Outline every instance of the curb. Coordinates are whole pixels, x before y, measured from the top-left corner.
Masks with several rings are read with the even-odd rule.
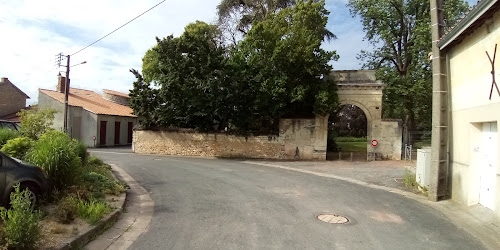
[[[81,232],[79,232],[77,236],[68,242],[63,242],[56,246],[55,249],[59,250],[80,249],[93,240],[98,236],[114,225],[120,216],[123,212],[127,198],[128,192],[123,192],[120,196],[117,201],[118,207],[113,211],[102,219],[95,225],[91,225],[86,228]],[[117,179],[114,171],[112,171],[114,178]]]

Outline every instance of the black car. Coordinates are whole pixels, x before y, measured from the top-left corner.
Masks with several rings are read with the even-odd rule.
[[[7,207],[10,202],[10,193],[14,191],[14,186],[18,183],[20,183],[20,190],[25,190],[27,189],[30,194],[31,201],[33,206],[38,203],[40,197],[47,192],[49,188],[47,176],[46,175],[41,168],[27,164],[17,159],[8,156],[0,151],[0,204]]]

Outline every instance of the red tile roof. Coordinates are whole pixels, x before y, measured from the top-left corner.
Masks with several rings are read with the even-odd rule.
[[[111,90],[105,89],[103,89],[103,92],[109,94],[123,97],[128,98],[129,98],[131,97],[127,94]]]
[[[126,106],[122,105],[106,100],[100,95],[92,91],[74,88],[71,88],[69,93],[68,102],[70,106],[77,106],[96,114],[105,115],[125,116],[130,117],[138,117],[132,114],[133,110]],[[39,91],[64,104],[65,97],[64,93],[61,93],[57,91],[43,89],[39,89]]]

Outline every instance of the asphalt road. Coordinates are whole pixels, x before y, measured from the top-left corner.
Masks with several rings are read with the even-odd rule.
[[[107,162],[119,165],[149,192],[154,202],[154,212],[148,232],[140,236],[128,249],[484,249],[483,245],[463,230],[456,227],[441,213],[418,202],[396,194],[342,181],[280,169],[248,164],[235,160],[210,159],[179,157],[136,155],[129,153],[93,152]],[[316,216],[323,213],[330,213],[345,216],[350,220],[347,224],[330,224],[318,220]]]

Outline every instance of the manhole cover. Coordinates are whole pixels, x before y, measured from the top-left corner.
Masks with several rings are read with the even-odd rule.
[[[321,221],[333,224],[344,224],[350,221],[349,220],[349,219],[343,216],[338,215],[334,214],[321,214],[317,216],[317,219]]]

